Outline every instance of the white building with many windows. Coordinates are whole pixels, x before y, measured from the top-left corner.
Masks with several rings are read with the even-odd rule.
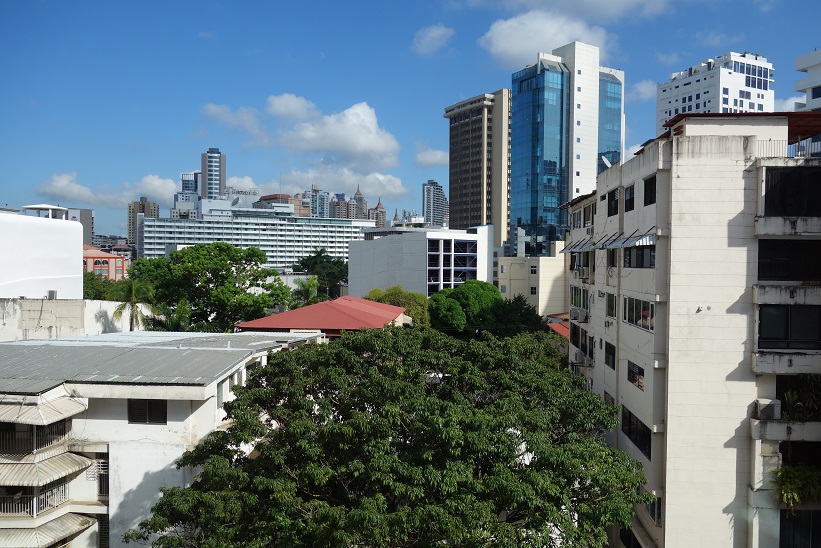
[[[588,388],[621,407],[621,424],[608,441],[642,462],[647,479],[646,490],[656,496],[654,504],[638,509],[631,529],[614,534],[610,546],[659,547],[723,546],[741,548],[821,546],[821,500],[816,500],[821,458],[821,410],[814,404],[821,396],[821,214],[821,159],[802,157],[797,143],[809,134],[821,134],[821,112],[767,114],[686,114],[669,121],[669,132],[644,147],[636,157],[599,175],[596,191],[570,204],[570,214],[592,219],[591,225],[573,228],[565,251],[570,254],[571,367],[586,378]],[[774,479],[788,476],[802,501],[790,507],[779,497]]]
[[[485,225],[465,230],[397,227],[366,231],[364,240],[351,242],[348,265],[349,296],[362,297],[374,288],[386,289],[399,284],[403,289],[430,296],[445,288],[452,288],[472,279],[492,283],[493,253],[493,226]]]
[[[693,113],[721,113],[772,112],[774,108],[774,92],[772,86],[774,79],[774,68],[763,56],[749,52],[741,53],[729,52],[704,61],[683,71],[673,73],[668,81],[657,86],[657,134],[663,133],[665,123],[678,114]]]
[[[132,332],[69,340],[0,343],[0,546],[13,548],[64,546],[79,548],[123,546],[122,535],[148,516],[163,487],[182,486],[192,481],[192,469],[175,467],[176,460],[213,430],[226,427],[223,403],[233,398],[231,387],[244,383],[250,369],[266,362],[268,351],[286,350],[302,343],[321,340],[322,334],[253,333],[231,334]]]

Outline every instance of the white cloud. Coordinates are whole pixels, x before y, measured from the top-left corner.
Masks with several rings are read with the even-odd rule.
[[[637,152],[643,148],[643,144],[635,144],[628,147],[623,162],[630,160]]]
[[[765,13],[769,12],[774,9],[776,4],[777,4],[777,0],[753,0],[753,4],[760,12]]]
[[[796,95],[798,96],[789,97],[785,99],[776,99],[774,102],[774,112],[791,112],[795,110],[795,102],[799,102],[804,103],[806,100],[806,96],[802,95]]]
[[[678,53],[673,52],[669,53],[665,53],[657,52],[655,55],[656,60],[663,64],[668,65],[673,65],[679,63],[679,57]]]
[[[412,47],[413,51],[420,55],[430,55],[442,49],[455,34],[454,29],[445,26],[441,24],[436,24],[421,29],[416,32],[413,40]]]
[[[248,107],[240,107],[235,110],[226,105],[220,105],[209,103],[202,107],[203,113],[210,118],[214,119],[223,123],[233,129],[241,131],[248,134],[253,140],[255,144],[262,145],[270,144],[271,139],[270,135],[263,126],[260,120],[260,113],[256,109]]]
[[[318,112],[315,104],[305,98],[289,93],[285,93],[280,95],[273,95],[268,97],[267,101],[266,112],[272,115],[296,120],[308,118],[314,115]]]
[[[226,186],[229,186],[239,190],[248,190],[258,188],[258,185],[256,185],[252,178],[248,176],[239,177],[233,176],[228,178],[226,182]]]
[[[449,155],[447,151],[426,148],[417,152],[415,160],[417,165],[425,167],[441,165],[447,165],[449,162]]]
[[[719,48],[743,41],[745,39],[745,35],[741,33],[731,36],[724,33],[710,31],[705,32],[697,32],[695,36],[696,42],[700,45],[707,46],[715,48]]]
[[[324,163],[341,165],[359,172],[389,168],[398,165],[398,154],[401,146],[390,133],[379,127],[375,111],[366,102],[358,103],[339,113],[323,116],[316,120],[301,122],[285,133],[281,139],[283,146],[299,152],[320,153]]]
[[[584,21],[554,12],[533,10],[529,12],[517,15],[509,19],[495,21],[485,35],[479,39],[479,44],[495,57],[509,65],[520,67],[535,62],[537,52],[550,52],[554,49],[574,41],[579,41],[599,47],[603,61],[607,52],[614,47],[615,37],[601,27],[589,25]]]
[[[77,173],[59,173],[53,174],[51,179],[40,184],[36,190],[37,194],[56,201],[60,201],[72,205],[86,205],[122,209],[126,208],[129,202],[137,199],[141,196],[145,196],[164,207],[170,207],[173,202],[173,195],[176,190],[177,184],[171,179],[165,179],[155,175],[147,175],[135,183],[125,182],[115,191],[105,191],[100,188],[95,189],[77,182]]]
[[[625,100],[628,101],[644,101],[657,98],[657,85],[654,81],[648,80],[643,80],[634,84],[626,95]]]
[[[571,16],[591,20],[611,22],[615,19],[627,16],[651,17],[665,12],[669,5],[669,0],[575,0],[571,2],[564,0],[503,0],[502,4],[505,8],[513,10],[556,10]],[[496,8],[500,4],[499,0],[468,0],[464,3],[469,7],[491,7]]]

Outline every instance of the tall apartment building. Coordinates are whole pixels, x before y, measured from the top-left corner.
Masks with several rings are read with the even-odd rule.
[[[137,243],[138,220],[138,216],[141,212],[145,218],[159,218],[159,205],[152,201],[148,201],[147,197],[140,197],[139,201],[130,201],[128,208],[128,241],[129,245],[133,245]]]
[[[483,94],[460,102],[445,108],[444,117],[449,120],[449,227],[456,229],[466,229],[470,227],[490,224],[494,225],[494,247],[500,247],[507,238],[508,214],[508,201],[510,181],[510,90],[502,89],[493,93]]]
[[[199,184],[200,188],[200,195],[202,199],[217,199],[225,193],[226,181],[226,155],[220,152],[219,148],[209,148],[206,152],[201,154],[201,172]]]
[[[94,209],[86,209],[68,208],[68,219],[74,221],[80,222],[83,227],[83,245],[92,245],[94,238]]]
[[[645,489],[655,496],[653,504],[637,509],[631,529],[613,535],[610,546],[776,548],[821,546],[821,514],[817,490],[821,451],[821,409],[814,404],[821,398],[821,187],[821,159],[801,157],[798,142],[809,134],[821,134],[821,112],[756,114],[682,114],[667,123],[670,130],[642,149],[634,158],[599,175],[596,190],[569,203],[572,230],[566,250],[570,255],[570,364],[604,400],[621,405],[621,427],[609,434],[609,441],[642,463],[647,480]],[[774,481],[781,474],[792,479],[788,489],[801,497],[792,507],[778,496]]]
[[[380,197],[376,206],[368,209],[368,219],[375,221],[375,228],[384,228],[386,225],[386,211],[384,207],[381,203],[381,197]]]
[[[232,386],[243,385],[252,369],[266,363],[269,351],[278,352],[304,343],[324,340],[322,334],[260,333],[225,334],[129,332],[61,340],[13,341],[0,344],[0,492],[0,545],[7,547],[63,547],[86,548],[131,546],[121,541],[124,533],[149,517],[150,508],[160,497],[160,488],[190,485],[195,471],[188,467],[177,468],[176,461],[210,432],[227,426],[223,404],[233,399]]]
[[[563,241],[568,227],[566,213],[560,206],[573,198],[591,192],[596,186],[596,174],[622,160],[624,136],[624,72],[599,65],[599,48],[577,41],[554,50],[552,55],[540,53],[534,65],[528,66],[512,75],[510,210],[510,256],[556,256],[555,241]]]
[[[448,202],[443,189],[437,181],[433,180],[429,180],[422,185],[422,214],[425,220],[425,225],[442,227],[447,226],[449,209]]]
[[[310,202],[311,217],[318,218],[331,218],[331,197],[329,192],[319,189],[316,185],[312,185],[311,190],[306,190],[300,195],[295,195],[295,197],[306,199]]]
[[[657,134],[663,133],[665,122],[681,113],[713,113],[772,112],[774,108],[774,93],[772,86],[774,79],[774,68],[763,56],[749,52],[741,53],[729,52],[712,59],[708,59],[683,71],[672,73],[668,81],[658,85],[656,110]]]

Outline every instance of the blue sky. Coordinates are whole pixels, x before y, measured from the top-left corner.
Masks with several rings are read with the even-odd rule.
[[[796,57],[821,46],[821,3],[780,0],[457,0],[271,2],[261,1],[83,2],[3,0],[0,6],[0,143],[5,161],[0,181],[0,205],[18,206],[43,202],[96,209],[96,233],[126,233],[126,202],[143,195],[158,202],[166,216],[181,173],[199,169],[200,153],[217,146],[226,154],[229,182],[240,189],[256,185],[263,192],[299,192],[314,184],[327,191],[353,193],[358,183],[372,206],[380,196],[391,217],[395,209],[421,209],[421,184],[432,178],[447,186],[448,125],[442,114],[445,107],[466,98],[510,86],[510,74],[535,61],[537,54],[578,39],[602,47],[602,64],[626,71],[626,146],[632,147],[654,137],[655,84],[704,59],[730,51],[753,51],[774,63],[776,109],[793,109]]]

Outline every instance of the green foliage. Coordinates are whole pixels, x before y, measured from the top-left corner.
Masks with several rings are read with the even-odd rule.
[[[527,332],[536,332],[548,330],[545,320],[539,313],[536,307],[528,303],[523,295],[519,294],[512,299],[503,299],[494,303],[491,313],[492,319],[487,330],[498,337],[507,337]]]
[[[291,298],[289,302],[289,308],[294,309],[324,301],[329,299],[326,295],[318,294],[319,283],[316,276],[312,276],[307,279],[295,278],[293,283],[297,286],[291,291]]]
[[[606,526],[629,526],[635,504],[650,501],[636,489],[645,482],[641,464],[603,443],[602,435],[617,425],[617,409],[592,393],[579,390],[579,378],[562,370],[550,335],[542,334],[503,339],[460,341],[433,330],[390,328],[345,333],[339,340],[270,355],[269,364],[252,372],[246,387],[235,387],[236,399],[225,406],[233,422],[227,432],[214,432],[178,462],[201,471],[190,487],[165,489],[151,516],[125,537],[130,540],[154,540],[154,546],[271,546],[390,547],[452,545],[599,547],[607,544]],[[250,455],[243,450],[247,443],[255,445]]]
[[[430,318],[428,306],[428,299],[424,294],[405,290],[400,285],[396,285],[388,288],[384,291],[378,288],[373,289],[363,298],[373,301],[405,308],[407,316],[410,316],[415,327],[430,327]]]
[[[803,501],[821,501],[821,467],[805,465],[784,465],[774,473],[774,477],[772,481],[778,499],[791,508]]]
[[[429,301],[429,310],[431,326],[440,331],[453,333],[460,332],[465,329],[467,322],[465,312],[457,301],[448,297],[452,290],[443,290],[433,295]]]
[[[109,289],[111,283],[107,278],[103,278],[91,272],[86,271],[83,275],[83,298],[89,300],[104,300]]]
[[[821,419],[821,375],[802,374],[797,377],[797,384],[798,388],[795,390],[787,390],[784,394],[784,402],[783,416],[785,420],[805,422],[803,421],[815,421]]]
[[[128,277],[109,284],[107,295],[109,300],[121,302],[114,310],[113,319],[118,321],[124,313],[128,313],[129,321],[129,331],[134,331],[135,327],[139,327],[146,324],[146,317],[140,305],[148,307],[151,312],[155,311],[154,305],[155,299],[154,290],[152,284],[145,280]]]
[[[501,292],[492,284],[476,280],[469,280],[455,288],[448,296],[459,303],[465,314],[467,325],[473,329],[485,329],[491,322],[493,315],[492,311],[495,305],[502,300]]]
[[[158,305],[154,315],[146,319],[146,323],[148,331],[157,331],[180,332],[195,331],[190,323],[191,313],[191,306],[183,299],[173,308],[166,305]]]
[[[295,271],[304,272],[317,277],[318,283],[318,293],[323,294],[331,298],[335,298],[340,296],[340,283],[347,283],[348,273],[347,262],[342,259],[329,256],[325,248],[315,248],[313,253],[302,258],[293,265]]]
[[[264,317],[275,305],[288,302],[291,292],[278,277],[271,283],[265,282],[269,278],[277,275],[276,271],[262,267],[266,260],[264,253],[256,248],[241,249],[223,242],[216,242],[211,244],[199,244],[173,252],[170,259],[140,259],[132,265],[131,275],[139,279],[147,279],[158,289],[157,301],[173,310],[179,302],[184,301],[190,306],[190,322],[199,330],[227,332],[235,323]]]

